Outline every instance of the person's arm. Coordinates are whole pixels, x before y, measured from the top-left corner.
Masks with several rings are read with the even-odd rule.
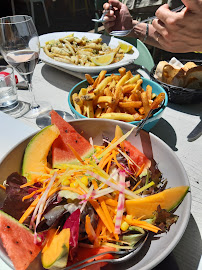
[[[158,39],[159,43],[163,49],[172,52],[181,52],[179,53],[185,52],[202,51],[202,0],[182,0],[186,7],[180,12],[175,13],[169,10],[169,6],[166,4],[162,6],[156,11],[156,15],[158,19],[155,19],[152,24],[156,32],[155,34]]]
[[[166,4],[162,6],[156,11],[156,15],[158,19],[154,20],[152,24],[153,25],[149,24],[149,30],[148,35],[145,40],[147,24],[143,23],[136,25],[138,21],[133,20],[129,12],[127,7],[118,0],[109,0],[109,3],[104,3],[104,9],[109,9],[109,4],[111,4],[114,9],[109,11],[109,13],[105,17],[105,21],[104,25],[107,32],[114,30],[120,30],[129,29],[133,28],[133,30],[128,36],[137,38],[146,43],[164,50],[172,52],[181,52],[179,53],[198,51],[202,51],[202,33],[201,29],[202,25],[202,0],[182,0],[186,6],[181,12],[176,13],[169,10],[169,6]]]
[[[104,9],[109,11],[108,14],[104,17],[105,22],[104,23],[105,29],[107,32],[111,32],[113,30],[121,30],[134,28],[128,36],[131,37],[137,38],[144,42],[153,46],[161,48],[161,45],[158,43],[157,38],[156,31],[152,25],[150,23],[148,26],[148,31],[147,29],[147,25],[146,23],[142,23],[137,25],[138,21],[132,19],[132,17],[126,5],[122,4],[120,1],[116,0],[109,0],[109,3],[105,3],[104,5]],[[109,8],[110,4],[112,5],[113,9],[109,10]]]

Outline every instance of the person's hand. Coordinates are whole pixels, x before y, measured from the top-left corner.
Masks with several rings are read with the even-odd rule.
[[[155,33],[156,39],[164,50],[172,52],[181,53],[197,51],[202,51],[202,33],[201,29],[202,25],[202,0],[182,0],[186,7],[180,12],[175,13],[169,10],[169,6],[167,4],[163,5],[156,11],[156,15],[158,19],[155,19],[152,24],[156,31]]]
[[[107,15],[104,18],[104,26],[107,32],[111,32],[113,30],[121,30],[130,29],[133,27],[132,22],[132,18],[126,5],[122,4],[119,0],[109,0],[109,2],[104,4],[103,6],[104,10],[109,10],[109,11]],[[110,5],[114,8],[110,10],[109,9]]]

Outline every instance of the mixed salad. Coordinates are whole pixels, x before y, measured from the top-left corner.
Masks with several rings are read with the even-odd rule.
[[[155,233],[161,233],[169,230],[170,226],[177,221],[177,216],[158,205],[155,210],[149,209],[144,199],[160,194],[166,189],[167,180],[163,178],[154,160],[150,160],[126,140],[132,130],[124,135],[121,129],[117,126],[114,139],[110,142],[108,138],[103,138],[103,145],[94,145],[91,137],[90,142],[95,152],[89,157],[81,158],[80,154],[69,146],[78,161],[74,163],[68,163],[52,168],[51,149],[48,155],[44,173],[30,171],[27,177],[23,176],[16,172],[12,173],[1,187],[7,190],[2,210],[13,217],[33,231],[34,235],[34,244],[41,246],[41,256],[43,267],[48,269],[56,266],[62,268],[79,260],[78,252],[82,249],[90,251],[84,256],[92,255],[91,250],[102,250],[108,249],[115,250],[131,250],[138,241],[149,231]],[[142,200],[137,209],[136,204],[140,198]]]

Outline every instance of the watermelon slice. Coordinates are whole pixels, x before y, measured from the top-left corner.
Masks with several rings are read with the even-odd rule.
[[[21,224],[15,219],[2,211],[0,211],[0,237],[2,241],[4,247],[14,266],[16,270],[25,270],[35,258],[39,253],[41,251],[41,247],[34,244],[34,236],[32,232],[28,228]]]
[[[57,139],[53,142],[52,149],[52,164],[53,168],[62,168],[64,164],[71,163],[69,164],[74,164],[79,162],[75,155],[72,151],[68,145],[70,145],[78,154],[82,159],[87,158],[92,155],[94,151],[94,147],[83,137],[68,123],[56,112],[53,109],[50,114],[51,114],[51,123],[56,125],[60,131],[60,134]]]
[[[144,170],[151,167],[151,161],[141,152],[133,145],[128,141],[125,140],[123,143],[124,143],[124,148],[127,153],[134,162],[140,167],[144,164]],[[138,167],[134,165],[133,167],[136,172],[140,169]]]

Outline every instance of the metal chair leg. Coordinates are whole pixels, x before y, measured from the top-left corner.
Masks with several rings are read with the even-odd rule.
[[[43,0],[41,1],[43,6],[46,19],[48,26],[49,27],[50,27],[50,23],[49,20],[48,15],[44,1]]]

